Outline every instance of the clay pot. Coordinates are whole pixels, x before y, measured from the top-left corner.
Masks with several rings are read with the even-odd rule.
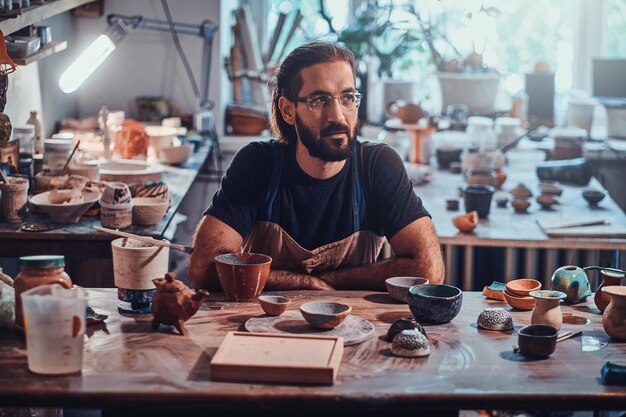
[[[594,301],[597,307],[602,314],[610,302],[610,295],[603,293],[603,288],[607,286],[620,286],[623,278],[625,277],[626,273],[625,271],[616,270],[612,269],[603,269],[598,268],[600,270],[600,274],[602,281],[596,289],[594,296]],[[584,268],[585,272],[591,268],[595,268],[597,267],[591,267],[589,268]]]
[[[603,293],[608,294],[611,298],[611,299],[603,314],[602,323],[605,331],[613,338],[621,340],[626,340],[626,287],[620,286],[607,286],[602,289]]]
[[[511,200],[511,205],[514,209],[516,213],[521,214],[526,213],[528,208],[531,204],[529,198],[525,197],[514,197],[512,201]]]
[[[528,294],[536,300],[536,304],[532,312],[531,319],[531,324],[543,324],[551,326],[559,330],[561,327],[563,320],[562,314],[560,306],[560,301],[566,297],[564,293],[559,291],[545,290],[541,290],[537,291],[532,291]]]
[[[463,292],[458,288],[453,286],[442,284],[428,284],[430,285],[412,286],[409,290],[409,297],[408,302],[410,310],[417,322],[444,323],[450,322],[459,312],[462,306]]]
[[[518,333],[518,346],[515,350],[516,352],[526,356],[535,357],[547,357],[553,353],[555,349],[558,335],[558,330],[552,326],[538,324],[540,325],[531,325],[521,328]]]
[[[289,298],[283,296],[277,295],[260,295],[259,298],[259,302],[263,310],[267,315],[272,316],[278,316],[283,313],[291,302]]]
[[[512,190],[511,191],[511,195],[516,198],[528,198],[532,197],[533,194],[531,190],[526,186],[522,183],[520,183]]]
[[[603,191],[591,189],[586,189],[582,191],[582,195],[584,199],[588,202],[589,206],[593,208],[598,206],[598,203],[605,197],[605,193]]]
[[[506,288],[511,295],[519,297],[523,297],[528,296],[531,291],[535,291],[540,289],[542,285],[538,280],[532,279],[516,279],[511,281],[506,284]]]
[[[232,301],[244,301],[242,302],[254,301],[262,292],[269,274],[272,258],[264,254],[250,253],[229,253],[216,256],[215,261],[220,283],[223,289],[227,300]]]
[[[153,319],[151,323],[153,329],[158,330],[160,323],[173,326],[183,335],[187,335],[188,333],[183,323],[193,316],[198,310],[202,302],[203,298],[209,295],[208,291],[202,289],[195,291],[191,290],[182,282],[176,280],[176,275],[172,272],[167,272],[164,278],[152,279],[157,289],[156,294],[152,301],[152,309]]]
[[[558,200],[555,195],[543,193],[544,194],[542,194],[536,198],[537,203],[539,203],[544,210],[548,210],[550,209],[552,205],[557,204]]]
[[[455,227],[464,233],[471,233],[475,229],[479,222],[478,212],[472,210],[471,212],[453,217],[452,221]]]
[[[587,276],[584,270],[576,266],[568,265],[559,268],[554,272],[551,278],[551,289],[563,292],[567,295],[564,302],[568,304],[574,304],[584,301],[591,293],[590,284]]]
[[[393,116],[399,118],[403,123],[408,124],[414,124],[418,122],[425,114],[423,110],[419,104],[412,103],[403,101],[397,101],[392,103],[388,104],[387,108],[387,112]]]
[[[561,195],[563,191],[562,185],[557,181],[550,181],[546,180],[544,181],[540,181],[539,184],[539,188],[542,194],[551,194],[557,196],[557,197]]]

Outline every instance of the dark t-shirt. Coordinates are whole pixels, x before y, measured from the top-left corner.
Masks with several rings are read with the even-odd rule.
[[[275,141],[249,143],[235,155],[209,208],[205,211],[229,225],[245,238],[255,223],[263,220],[265,203],[272,175],[273,154],[271,146],[285,146],[282,173],[282,184],[277,193],[281,209],[278,215],[278,224],[301,246],[310,250],[345,238],[354,233],[353,226],[351,164],[356,162],[349,158],[339,173],[328,179],[318,179],[310,177],[297,164],[294,148],[282,145]],[[366,212],[367,222],[361,227],[389,239],[405,226],[417,219],[429,214],[413,191],[412,184],[408,178],[403,164],[396,152],[385,144],[360,142],[359,146],[363,146],[362,183],[367,203]]]

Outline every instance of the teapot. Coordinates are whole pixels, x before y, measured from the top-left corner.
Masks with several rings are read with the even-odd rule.
[[[187,335],[188,333],[183,323],[193,316],[198,310],[204,297],[208,296],[209,292],[203,289],[195,291],[191,290],[188,286],[181,282],[176,280],[176,275],[172,272],[167,272],[164,278],[158,278],[152,280],[157,288],[156,293],[152,301],[152,309],[153,319],[151,324],[153,329],[156,331],[161,323],[174,326],[182,335]]]
[[[421,118],[425,116],[425,113],[420,105],[415,103],[399,100],[394,102],[388,103],[386,110],[390,116],[399,118],[404,124],[416,124]]]
[[[575,304],[585,300],[587,296],[591,295],[590,282],[584,270],[577,266],[571,265],[559,267],[554,273],[551,278],[551,289],[553,290],[560,291],[566,294],[564,301],[567,304]]]

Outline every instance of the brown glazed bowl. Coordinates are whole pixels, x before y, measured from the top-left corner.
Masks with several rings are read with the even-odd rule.
[[[262,295],[257,298],[263,310],[267,315],[272,316],[278,316],[283,313],[291,302],[289,298],[283,296],[269,295]]]
[[[535,291],[541,289],[542,284],[538,280],[532,279],[516,279],[511,281],[506,284],[506,288],[511,295],[518,297],[523,297],[528,296],[531,291]]]
[[[325,302],[317,301],[303,304],[300,307],[300,311],[305,320],[313,327],[321,329],[332,329],[342,323],[352,310],[351,306],[345,304],[330,302]]]
[[[506,301],[512,308],[519,310],[531,310],[535,307],[536,299],[530,296],[525,296],[521,297],[512,295],[509,291],[505,289],[503,293]]]
[[[242,302],[254,301],[262,291],[265,285],[270,269],[272,258],[264,254],[250,253],[227,253],[215,256],[215,261],[219,280],[228,301],[244,301]]]
[[[453,217],[452,222],[457,229],[463,233],[472,233],[479,223],[479,217],[477,211],[471,211],[471,212]]]

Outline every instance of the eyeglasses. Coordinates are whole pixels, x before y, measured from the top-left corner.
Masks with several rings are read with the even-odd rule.
[[[310,95],[305,98],[295,97],[289,100],[297,102],[307,103],[309,109],[313,112],[317,112],[330,107],[332,100],[337,99],[343,110],[348,111],[353,111],[357,109],[361,103],[362,95],[357,91],[352,92],[347,92],[334,96],[327,94],[318,94]]]

